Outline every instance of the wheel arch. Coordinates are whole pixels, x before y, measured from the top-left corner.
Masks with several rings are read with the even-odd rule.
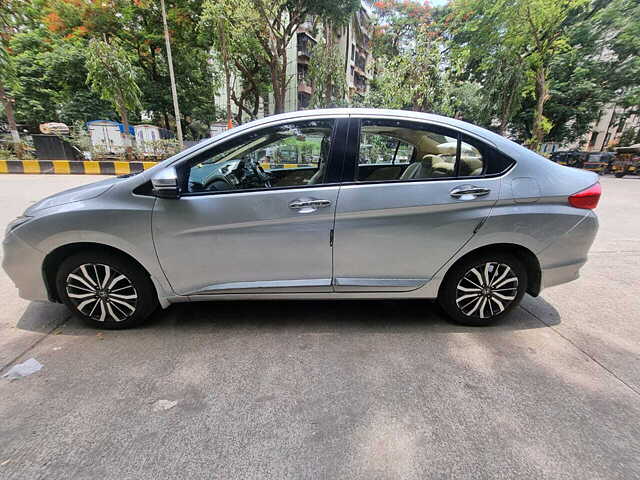
[[[452,269],[456,265],[472,256],[476,256],[493,252],[508,253],[512,254],[522,262],[527,272],[528,279],[526,292],[532,296],[537,297],[541,290],[542,270],[537,256],[529,249],[521,245],[509,243],[498,243],[481,246],[466,253],[459,258],[448,268],[444,278],[439,288],[443,288],[446,282],[444,280]]]
[[[103,244],[91,242],[76,242],[63,245],[56,248],[46,255],[42,265],[42,273],[48,296],[51,301],[59,303],[61,302],[57,291],[55,279],[57,268],[65,259],[74,254],[84,251],[99,251],[117,255],[125,258],[139,267],[151,278],[154,289],[157,297],[158,292],[153,277],[145,266],[128,253],[118,248]]]

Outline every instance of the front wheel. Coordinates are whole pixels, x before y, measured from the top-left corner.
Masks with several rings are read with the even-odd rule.
[[[456,322],[464,325],[479,326],[489,325],[498,321],[519,304],[525,292],[527,283],[527,272],[521,262],[514,256],[509,254],[490,253],[468,258],[457,264],[448,272],[441,286],[438,298],[439,302],[448,315]]]
[[[56,283],[59,297],[74,314],[92,326],[109,329],[119,329],[134,326],[147,318],[157,307],[157,298],[154,287],[147,273],[136,264],[121,256],[105,252],[82,252],[70,256],[61,263],[56,276]]]

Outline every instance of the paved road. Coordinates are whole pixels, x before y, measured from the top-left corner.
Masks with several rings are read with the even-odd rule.
[[[519,478],[640,479],[640,208],[640,178],[604,178],[600,233],[581,280],[546,291],[541,299],[530,298],[501,325],[477,330],[448,324],[435,306],[424,302],[274,302],[218,303],[173,306],[141,329],[102,333],[84,327],[58,305],[38,305],[19,300],[7,277],[0,274],[0,357],[3,366],[35,356],[45,366],[39,373],[15,382],[0,380],[0,478],[202,479],[334,479]],[[0,176],[1,224],[44,193],[92,180],[88,177],[4,176]],[[172,409],[157,411],[152,407],[159,400],[178,402]]]

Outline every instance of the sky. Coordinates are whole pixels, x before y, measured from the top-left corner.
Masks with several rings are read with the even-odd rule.
[[[448,4],[448,0],[429,0],[429,4],[435,7],[441,6],[446,4],[447,2]]]

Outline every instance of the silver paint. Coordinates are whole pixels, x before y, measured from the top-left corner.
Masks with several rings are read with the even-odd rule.
[[[335,109],[276,115],[235,128],[180,153],[146,171],[128,178],[114,178],[57,194],[27,209],[25,216],[5,235],[3,266],[25,299],[42,300],[50,298],[42,274],[43,261],[52,251],[73,244],[110,246],[133,257],[147,270],[156,288],[161,305],[190,300],[280,298],[435,298],[445,273],[462,256],[478,248],[498,244],[513,244],[529,249],[539,259],[543,288],[576,279],[599,226],[593,211],[572,208],[566,197],[597,182],[593,173],[560,166],[496,134],[461,121],[433,115],[400,111],[357,109]],[[516,160],[515,166],[501,176],[490,178],[463,178],[450,180],[331,185],[184,197],[176,200],[134,194],[134,190],[170,166],[175,166],[225,141],[268,126],[299,120],[347,117],[401,119],[442,126],[477,138]],[[469,187],[489,190],[485,195],[463,194],[456,198],[450,192]],[[335,230],[332,248],[329,242],[331,229]]]

